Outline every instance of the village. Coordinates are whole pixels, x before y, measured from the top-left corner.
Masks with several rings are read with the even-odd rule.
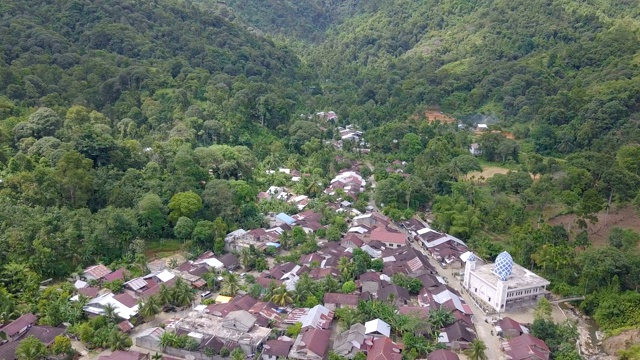
[[[506,252],[499,255],[494,264],[486,263],[467,248],[462,240],[431,228],[427,222],[415,217],[407,221],[395,222],[378,211],[371,201],[363,213],[351,205],[376,184],[360,175],[363,164],[354,164],[352,168],[341,171],[323,191],[334,200],[324,205],[344,218],[346,230],[329,240],[325,214],[308,209],[310,197],[294,194],[288,187],[272,186],[259,194],[257,201],[285,200],[300,212],[294,214],[278,213],[265,214],[270,227],[230,231],[225,238],[225,254],[208,251],[191,260],[175,257],[155,260],[147,264],[148,274],[133,279],[125,268],[111,269],[102,264],[89,267],[72,283],[75,293],[71,301],[84,301],[82,309],[89,317],[104,316],[113,318],[121,332],[131,337],[132,346],[127,350],[88,352],[75,340],[82,359],[118,360],[165,359],[197,359],[242,358],[319,360],[328,358],[389,359],[399,360],[411,350],[399,319],[416,321],[410,335],[430,339],[437,345],[425,355],[428,360],[466,359],[465,351],[480,339],[485,345],[489,359],[550,359],[550,351],[545,343],[529,334],[528,325],[533,319],[524,315],[520,321],[507,315],[522,308],[533,308],[540,299],[548,296],[548,281],[514,263]],[[17,345],[28,336],[33,336],[49,347],[66,329],[37,325],[38,318],[30,312],[1,327],[0,359],[14,359]],[[170,291],[184,297],[174,305],[151,311],[154,302],[167,297]],[[284,174],[296,183],[304,175],[295,170],[279,169],[269,172]],[[303,294],[301,288],[322,283],[321,295]],[[390,314],[365,308],[369,304],[383,304],[394,311]],[[263,260],[263,267],[247,268],[247,263]],[[301,253],[292,250],[302,246],[307,250]],[[253,254],[261,254],[265,258],[251,259]]]

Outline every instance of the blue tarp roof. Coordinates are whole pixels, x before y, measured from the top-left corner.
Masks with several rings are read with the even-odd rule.
[[[282,221],[288,225],[290,225],[294,223],[296,221],[292,217],[284,213],[280,213],[276,215],[276,218],[281,221]]]
[[[281,245],[278,243],[270,242],[268,242],[264,245],[269,246],[274,246],[275,248],[279,248]]]

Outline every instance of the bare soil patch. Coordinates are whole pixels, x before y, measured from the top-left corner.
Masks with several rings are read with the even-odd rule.
[[[493,166],[485,166],[481,172],[475,171],[477,172],[472,172],[466,175],[464,179],[468,181],[483,182],[497,174],[506,174],[510,171],[509,169]]]
[[[640,233],[640,219],[631,206],[627,206],[620,208],[615,208],[610,210],[608,216],[606,212],[601,212],[597,214],[598,222],[594,224],[588,223],[588,230],[589,238],[593,246],[605,246],[608,242],[608,237],[612,228],[617,227],[627,229],[631,229]],[[576,219],[573,214],[555,216],[546,222],[551,225],[561,225],[568,229],[570,222],[573,230],[577,231]]]
[[[458,121],[454,118],[444,114],[439,107],[430,107],[426,109],[420,114],[416,114],[413,118],[417,120],[421,118],[425,119],[429,123],[433,123],[437,121],[444,123],[454,123]]]

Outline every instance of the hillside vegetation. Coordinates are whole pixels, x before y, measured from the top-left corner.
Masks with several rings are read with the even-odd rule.
[[[565,296],[588,295],[581,308],[607,330],[639,326],[640,235],[631,229],[613,228],[602,247],[590,247],[590,226],[615,207],[640,209],[640,9],[636,1],[570,0],[421,0],[302,0],[298,1],[210,0],[7,0],[0,2],[0,274],[0,323],[37,308],[40,279],[62,279],[100,261],[114,269],[125,265],[134,275],[143,273],[149,251],[178,243],[189,259],[206,250],[224,253],[224,237],[230,230],[262,228],[266,212],[296,213],[297,209],[284,201],[256,202],[257,194],[275,184],[310,197],[308,208],[322,213],[328,241],[340,240],[349,220],[325,204],[338,199],[322,192],[336,172],[359,164],[364,176],[375,175],[373,199],[394,221],[427,214],[436,228],[463,239],[480,257],[490,260],[506,248],[517,262],[552,280],[552,291]],[[471,132],[455,123],[428,122],[422,117],[426,109],[472,126],[479,121],[491,122],[487,132]],[[295,236],[287,260],[318,249],[315,237]],[[247,269],[267,268],[266,253],[255,249],[243,256]],[[353,124],[365,133],[364,141],[342,141],[338,126]],[[482,171],[484,165],[507,169],[489,179],[467,180],[466,174]],[[333,109],[339,116],[335,124],[312,114]],[[369,192],[352,201],[355,208],[365,212]],[[300,170],[298,183],[275,169]],[[560,226],[547,222],[554,215],[569,219]],[[470,144],[479,143],[480,154],[469,155]],[[361,146],[370,147],[369,155],[353,150]]]

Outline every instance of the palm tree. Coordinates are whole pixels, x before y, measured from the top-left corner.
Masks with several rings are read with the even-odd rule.
[[[345,257],[341,257],[337,266],[341,273],[342,277],[344,281],[352,280],[353,276],[353,267],[351,263],[349,258]]]
[[[162,349],[173,346],[173,345],[176,341],[177,337],[175,333],[167,331],[164,331],[160,337],[160,339],[159,344]]]
[[[123,350],[128,347],[132,346],[132,341],[130,337],[126,334],[118,330],[113,330],[109,337],[109,346],[112,351],[119,350]]]
[[[308,194],[314,197],[321,193],[322,193],[323,189],[319,180],[314,178],[306,189]]]
[[[280,243],[284,250],[289,249],[289,248],[291,244],[289,233],[285,231],[280,235],[279,240]]]
[[[470,360],[486,360],[488,359],[486,354],[485,351],[487,348],[485,344],[481,340],[476,338],[471,344],[470,348],[468,348],[465,352],[467,356],[468,356]]]
[[[15,355],[18,360],[40,360],[46,358],[48,354],[48,350],[46,346],[39,340],[33,336],[30,336],[20,342],[15,351]]]
[[[433,329],[439,330],[446,326],[451,324],[455,321],[455,317],[451,313],[446,310],[442,309],[435,309],[430,311],[428,315],[428,319]]]
[[[239,254],[240,262],[245,270],[246,269],[247,269],[250,263],[252,258],[252,254],[248,248],[242,248]]]
[[[109,303],[104,307],[104,316],[109,319],[109,320],[114,321],[117,315],[115,306]]]
[[[226,273],[223,275],[223,279],[220,293],[227,296],[235,296],[240,289],[240,281],[238,275],[234,273]]]
[[[155,296],[150,296],[148,299],[140,304],[140,314],[146,319],[151,319],[157,314],[161,312],[161,307],[158,298]]]
[[[158,299],[162,306],[172,303],[172,295],[170,290],[165,284],[161,284],[160,286],[160,290],[158,294]]]
[[[291,291],[287,290],[286,286],[284,285],[279,286],[281,287],[276,288],[270,298],[271,301],[275,304],[279,306],[285,306],[288,304],[293,302],[293,295]]]
[[[345,329],[349,329],[353,325],[362,321],[363,316],[357,309],[347,308],[341,308],[336,310],[336,314],[338,318],[339,322],[343,327]]]
[[[190,305],[194,299],[194,294],[193,290],[190,285],[181,278],[177,278],[174,288],[172,290],[172,294],[173,304],[180,307],[184,307]]]

